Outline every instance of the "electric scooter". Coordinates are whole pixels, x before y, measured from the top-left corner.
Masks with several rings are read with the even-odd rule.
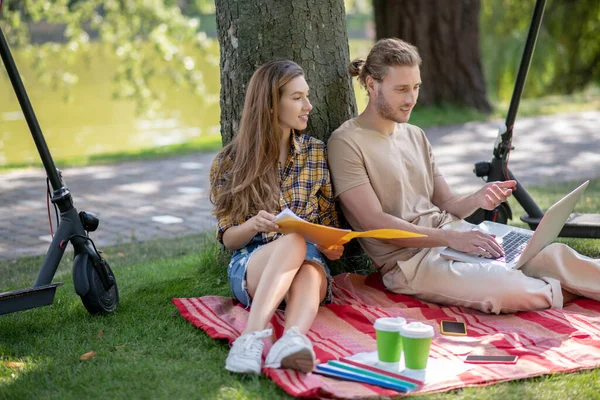
[[[51,201],[60,212],[60,221],[44,260],[43,264],[32,287],[8,292],[0,293],[0,314],[4,314],[52,304],[56,290],[63,283],[51,283],[67,246],[70,242],[74,247],[73,278],[76,293],[80,296],[87,311],[93,314],[106,314],[115,311],[118,306],[118,290],[115,277],[109,265],[96,248],[88,233],[97,230],[99,220],[94,214],[83,211],[78,213],[73,204],[72,196],[64,181],[60,172],[55,166],[4,35],[0,27],[0,54],[32,135],[47,175],[47,184],[52,186]],[[3,2],[0,0],[0,12]]]
[[[513,195],[526,212],[520,219],[529,225],[531,229],[536,229],[544,214],[522,185],[518,181],[508,167],[509,152],[514,149],[511,144],[514,124],[520,100],[538,35],[546,2],[545,0],[537,0],[534,11],[520,65],[505,124],[499,131],[496,141],[491,162],[479,162],[475,164],[474,173],[479,177],[487,177],[487,182],[511,180],[517,180],[517,186]],[[575,213],[570,216],[559,235],[565,237],[594,238],[600,238],[600,214],[581,214]],[[465,219],[471,223],[478,224],[485,220],[505,223],[513,217],[511,209],[507,201],[492,211],[480,209]]]

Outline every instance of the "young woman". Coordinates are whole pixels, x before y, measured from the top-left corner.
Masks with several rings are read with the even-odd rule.
[[[211,168],[211,199],[218,222],[217,239],[234,254],[228,268],[228,275],[232,291],[237,300],[251,309],[243,334],[234,341],[226,361],[226,369],[235,372],[261,374],[263,339],[272,335],[272,330],[266,328],[277,307],[285,301],[285,327],[283,336],[273,344],[265,360],[265,366],[273,368],[290,368],[306,372],[312,371],[315,360],[312,344],[306,336],[321,303],[331,301],[331,276],[323,255],[332,261],[342,256],[343,246],[325,249],[306,242],[297,234],[282,235],[273,221],[276,214],[286,207],[309,222],[334,226],[338,224],[329,172],[327,166],[324,142],[298,132],[305,130],[312,106],[309,100],[309,89],[300,66],[290,61],[273,61],[260,66],[249,82],[238,134],[216,157]]]

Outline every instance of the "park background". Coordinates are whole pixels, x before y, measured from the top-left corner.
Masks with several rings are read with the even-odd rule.
[[[151,29],[151,38],[139,50],[141,61],[128,58],[132,46],[127,37],[118,40],[103,31],[102,40],[98,42],[100,29],[116,29],[127,20],[102,20],[96,28],[83,26],[80,32],[69,32],[71,25],[78,22],[72,11],[79,1],[59,1],[66,6],[52,13],[51,2],[30,1],[28,18],[38,22],[25,22],[8,12],[17,2],[7,1],[2,22],[51,152],[60,165],[84,164],[137,156],[146,157],[218,148],[220,143],[219,70],[219,51],[214,2],[207,0],[165,2],[179,6],[186,21],[195,27],[201,45],[173,43],[165,32],[173,22],[163,21],[164,30]],[[600,109],[600,42],[596,39],[600,28],[600,7],[597,0],[550,0],[547,7],[524,93],[519,116]],[[502,117],[506,114],[535,1],[486,0],[481,2],[479,15],[474,22],[479,23],[481,60],[488,99],[494,108],[491,113],[447,101],[427,106],[417,105],[411,122],[423,127]],[[0,169],[39,164],[39,158],[6,73],[3,69],[0,73]],[[346,20],[351,58],[366,55],[375,38],[373,4],[368,0],[346,0]],[[155,63],[157,73],[150,77],[141,76],[139,63]],[[364,109],[366,96],[354,80],[358,111]],[[186,52],[180,59],[168,51]],[[182,46],[169,51],[168,46]],[[163,44],[160,52],[153,48]]]
[[[6,1],[0,23],[7,35],[50,148],[60,168],[79,173],[75,165],[110,163],[118,173],[131,166],[126,160],[190,154],[191,159],[199,157],[198,152],[220,148],[219,105],[219,50],[216,37],[215,4],[210,1],[172,1],[108,0],[106,7],[124,7],[141,16],[135,22],[162,21],[146,29],[150,34],[139,48],[127,35],[118,36],[132,22],[126,14],[110,13],[111,19],[81,22],[78,13],[98,0]],[[104,317],[89,316],[72,288],[70,255],[64,256],[54,281],[64,282],[52,306],[3,316],[0,322],[0,398],[169,398],[289,398],[283,391],[266,378],[234,376],[222,368],[228,349],[182,319],[171,303],[171,298],[210,295],[230,296],[225,270],[229,257],[215,241],[212,233],[141,241],[132,236],[117,246],[101,247],[115,272],[121,294],[119,311]],[[600,1],[549,0],[546,13],[518,117],[570,112],[597,111],[600,107],[599,79],[600,51]],[[535,1],[465,0],[450,3],[478,7],[479,47],[487,97],[493,108],[490,113],[450,102],[415,109],[411,122],[424,127],[504,118]],[[600,383],[598,369],[571,374],[551,375],[521,381],[426,396],[430,398],[597,398]],[[0,169],[10,170],[39,163],[38,156],[4,70],[0,71]],[[365,56],[376,34],[373,5],[382,1],[345,1],[350,56]],[[43,258],[37,255],[0,262],[0,291],[27,287],[38,272]],[[571,182],[527,188],[542,208],[546,208],[573,186]],[[600,181],[593,180],[580,212],[600,212]],[[599,258],[597,240],[561,239],[582,253]],[[25,190],[0,176],[4,200]],[[85,203],[73,180],[69,180],[78,206]],[[94,238],[100,235],[117,218],[105,218]],[[171,29],[190,39],[179,43],[167,34]],[[355,87],[359,111],[365,104],[364,92]],[[33,223],[36,235],[49,232],[46,225]],[[142,66],[153,66],[157,72],[151,76],[144,75]],[[44,200],[45,181],[39,178],[40,199]],[[97,354],[89,360],[79,358],[91,350]],[[106,215],[118,207],[95,210]],[[33,213],[46,218],[44,209],[34,209]],[[523,211],[512,201],[515,216]],[[343,267],[333,265],[334,272],[343,272]],[[368,265],[356,272],[370,273]],[[491,153],[492,141],[484,143]],[[182,195],[173,193],[175,203]],[[10,246],[14,236],[5,241]],[[256,3],[277,4],[262,0]]]

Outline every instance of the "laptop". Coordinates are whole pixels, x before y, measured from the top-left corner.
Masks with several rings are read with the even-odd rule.
[[[496,235],[496,239],[503,247],[505,255],[499,258],[485,258],[480,255],[462,252],[446,247],[441,253],[442,258],[471,263],[488,263],[505,266],[510,269],[517,269],[538,254],[542,249],[555,240],[589,183],[586,181],[553,205],[546,211],[535,232],[529,230],[488,221],[483,222],[474,228],[488,234]]]

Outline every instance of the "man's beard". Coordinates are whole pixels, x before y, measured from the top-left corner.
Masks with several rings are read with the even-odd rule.
[[[382,92],[381,88],[379,88],[377,97],[376,106],[377,110],[382,117],[393,121],[397,123],[405,123],[410,119],[403,116],[397,114],[399,110],[395,111],[391,105],[387,102]]]

